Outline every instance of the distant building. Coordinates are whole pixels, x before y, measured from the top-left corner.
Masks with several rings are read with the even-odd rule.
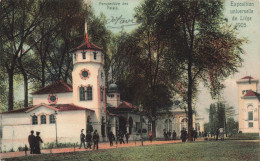
[[[198,132],[204,132],[204,127],[205,121],[204,120],[205,118],[203,116],[197,115],[195,117],[195,130]]]
[[[237,81],[238,88],[239,106],[238,113],[239,111],[239,119],[238,117],[239,123],[239,130],[243,133],[259,133],[260,123],[259,117],[260,113],[259,109],[260,107],[260,95],[257,90],[259,80],[254,78],[250,76],[247,76]]]

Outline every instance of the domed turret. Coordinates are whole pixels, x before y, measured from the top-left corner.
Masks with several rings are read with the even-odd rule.
[[[110,84],[109,87],[109,92],[117,92],[118,90],[118,86],[117,85],[113,83],[114,84]]]

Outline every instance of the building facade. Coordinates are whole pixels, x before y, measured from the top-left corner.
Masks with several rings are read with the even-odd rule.
[[[238,119],[239,123],[239,130],[243,133],[259,133],[259,132],[260,126],[259,128],[260,122],[259,118],[260,112],[259,110],[260,106],[260,95],[257,90],[258,86],[259,80],[254,78],[250,76],[246,76],[237,81],[238,89],[239,105],[238,109],[239,115]]]

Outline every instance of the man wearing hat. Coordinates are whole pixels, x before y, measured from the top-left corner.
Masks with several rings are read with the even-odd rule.
[[[35,139],[34,132],[32,129],[31,133],[32,134],[28,136],[28,140],[30,147],[30,154],[33,154],[35,146],[34,142],[35,144]]]

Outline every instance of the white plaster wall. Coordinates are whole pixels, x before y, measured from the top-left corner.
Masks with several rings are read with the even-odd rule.
[[[2,147],[3,151],[9,151],[12,147],[15,151],[20,146],[24,147],[26,144],[29,148],[28,140],[28,136],[31,130],[34,130],[36,136],[36,131],[42,132],[40,135],[44,142],[43,146],[48,142],[56,142],[56,129],[55,124],[49,124],[49,115],[54,113],[54,110],[47,108],[42,106],[28,113],[10,114],[3,114],[3,132]],[[81,129],[86,129],[86,122],[87,124],[86,118],[90,113],[83,110],[78,111],[66,111],[60,112],[56,115],[57,119],[57,129],[58,143],[69,143],[67,142],[74,143],[79,142],[79,137]],[[38,117],[38,125],[32,125],[31,115],[34,114]],[[45,113],[46,117],[46,124],[40,124],[40,115]]]
[[[72,92],[68,92],[66,93],[54,93],[54,96],[55,94],[58,98],[58,100],[56,104],[69,104],[73,103],[73,96]],[[39,95],[33,95],[33,105],[37,105],[42,103],[47,104],[51,104],[48,102],[48,98],[49,94],[43,94]]]
[[[93,62],[100,63],[104,64],[104,60],[103,55],[101,51],[89,50],[84,50],[85,53],[86,51],[86,59],[83,59],[82,54],[83,50],[80,50],[75,52],[76,54],[76,60],[74,54],[73,55],[73,64],[84,62]],[[95,61],[94,56],[93,52],[95,51],[97,54],[96,59]]]
[[[245,116],[245,112],[244,114],[243,109],[245,102],[244,104],[244,99],[240,97],[243,97],[246,93],[242,94],[243,90],[251,90],[256,91],[257,87],[257,84],[254,80],[250,85],[248,81],[246,81],[239,83],[238,81],[238,92],[239,104],[239,108],[238,110],[239,114],[238,118],[239,124],[239,131],[241,131],[245,128],[246,124],[245,126],[243,119]]]
[[[259,102],[257,98],[251,99],[247,99],[249,98],[245,99],[244,100],[244,105],[241,111],[242,111],[243,114],[243,118],[241,118],[240,122],[243,122],[244,127],[242,128],[241,126],[240,130],[244,133],[258,133],[259,131],[259,123],[258,119],[259,119],[258,113],[259,107],[258,109]],[[253,113],[253,120],[251,121],[248,120],[248,112],[252,110],[249,110],[248,107],[249,105],[252,105]],[[250,122],[252,122],[253,123],[253,127],[249,127],[248,124]]]
[[[118,107],[120,104],[120,94],[118,93],[111,93],[107,96],[107,103],[111,104],[113,107]],[[112,94],[115,96],[111,97],[109,95],[113,95]]]

